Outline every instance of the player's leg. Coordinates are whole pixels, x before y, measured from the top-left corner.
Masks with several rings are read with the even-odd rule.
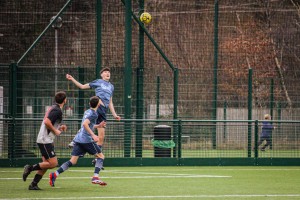
[[[92,180],[93,185],[94,184],[98,184],[102,186],[106,186],[107,184],[107,183],[101,180],[99,176],[101,170],[103,166],[104,158],[104,157],[103,153],[101,153],[96,155],[96,162],[95,166],[94,173]]]
[[[259,146],[263,143],[264,139],[263,140],[261,136],[259,140],[257,143],[257,147],[259,148]],[[255,149],[255,145],[252,150],[254,151]]]
[[[50,186],[54,187],[55,186],[55,182],[58,176],[62,173],[69,169],[71,167],[75,165],[76,164],[79,157],[80,156],[72,156],[70,160],[68,161],[67,161],[60,166],[56,171],[49,174],[49,182]]]
[[[264,139],[265,141],[264,137],[260,137],[259,141],[258,142],[258,146],[257,144],[258,148],[262,143],[263,145]]]
[[[56,156],[51,158],[50,158],[41,163],[40,164],[41,169],[52,169],[56,167],[57,167],[58,163],[57,157]]]
[[[261,150],[264,151],[266,147],[270,146],[271,145],[271,141],[270,137],[266,137],[265,140],[266,140],[266,144],[263,146]]]
[[[75,144],[72,151],[71,155],[72,155],[70,160],[62,164],[56,171],[49,174],[49,182],[50,186],[54,187],[55,185],[56,178],[62,173],[69,169],[71,167],[75,165],[76,165],[77,162],[79,157],[84,155],[86,151],[77,143],[75,143]]]
[[[102,121],[106,121],[106,116],[107,108],[106,108],[102,105],[98,107],[97,112],[98,113],[97,124],[101,123]],[[102,152],[105,136],[105,128],[97,128],[98,136],[99,141],[97,143],[101,150],[101,152]],[[95,165],[96,161],[97,160],[93,160],[92,163],[92,165]],[[100,168],[103,170],[104,170],[104,167]]]
[[[29,186],[28,189],[31,190],[41,190],[38,186],[38,184],[42,178],[45,173],[46,173],[47,169],[41,169],[43,170],[38,170],[33,180]]]
[[[97,120],[97,124],[101,123],[102,121],[106,121],[106,116],[107,108],[105,106],[101,105],[100,105],[97,110],[98,117]],[[105,134],[105,128],[97,128],[99,141],[96,143],[100,146],[102,146],[104,142]]]
[[[103,146],[105,135],[105,128],[97,128],[99,141],[97,142],[98,146]]]
[[[95,143],[89,143],[88,153],[92,155],[95,155],[96,159],[95,167],[94,172],[94,174],[91,181],[94,184],[98,184],[103,186],[107,185],[106,183],[99,178],[99,174],[103,166],[104,159],[104,155],[101,151],[100,147]]]
[[[23,181],[27,181],[26,180],[29,174],[33,171],[48,169],[51,169],[57,166],[58,163],[56,155],[54,151],[54,146],[51,144],[38,144],[42,157],[43,162],[32,165],[28,165],[28,164],[24,166],[23,177]]]
[[[36,163],[38,164],[31,165],[27,164],[24,166],[23,175],[23,181],[26,181],[27,179],[27,178],[31,172],[37,170],[41,170],[40,163]]]
[[[38,184],[42,178],[45,173],[46,173],[47,169],[38,169],[35,175],[33,180],[29,186],[28,189],[31,190],[41,190],[38,186]],[[48,161],[44,158],[46,157],[42,157],[43,162],[47,162]],[[33,168],[38,168],[38,166],[40,167],[40,165],[39,165],[34,165]]]
[[[92,160],[92,165],[95,166],[97,159],[96,158]],[[102,149],[102,145],[98,145],[101,150],[101,152],[103,152]],[[101,170],[104,170],[104,166],[102,164]]]

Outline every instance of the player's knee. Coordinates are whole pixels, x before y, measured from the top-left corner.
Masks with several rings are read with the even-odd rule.
[[[100,158],[104,160],[104,158],[105,158],[103,153],[100,153],[96,155],[96,158]]]
[[[49,168],[52,169],[58,166],[58,161],[56,160],[52,160],[54,161],[50,161],[49,164]]]
[[[77,164],[77,160],[70,160],[70,162],[71,162],[73,166]]]

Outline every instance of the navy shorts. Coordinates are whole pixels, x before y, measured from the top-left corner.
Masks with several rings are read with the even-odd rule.
[[[107,109],[105,106],[101,105],[100,105],[97,110],[98,117],[97,120],[97,124],[101,123],[102,121],[106,121],[106,117]]]
[[[44,144],[38,143],[37,144],[40,150],[42,156],[46,159],[52,158],[56,156],[55,152],[54,151],[54,145],[52,143],[48,144]]]
[[[74,142],[74,146],[71,155],[73,156],[77,156],[82,157],[87,153],[89,153],[91,155],[95,155],[101,153],[101,149],[95,142],[87,143],[80,143]]]

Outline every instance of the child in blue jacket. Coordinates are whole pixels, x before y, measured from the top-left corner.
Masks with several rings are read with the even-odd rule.
[[[275,127],[270,123],[271,117],[269,114],[265,114],[264,117],[265,121],[262,122],[262,130],[259,141],[258,142],[258,146],[260,146],[265,141],[267,142],[261,147],[261,151],[265,151],[265,149],[266,147],[271,145],[271,140],[272,132]]]

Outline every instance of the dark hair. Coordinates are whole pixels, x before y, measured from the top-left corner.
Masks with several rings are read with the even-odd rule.
[[[90,98],[90,105],[92,108],[96,108],[99,102],[99,97],[98,96],[94,96]]]
[[[60,91],[56,93],[55,96],[55,102],[58,104],[62,104],[66,98],[66,93],[64,91]]]
[[[110,68],[106,67],[105,67],[101,69],[100,74],[101,74],[105,71],[109,71],[110,73]]]

